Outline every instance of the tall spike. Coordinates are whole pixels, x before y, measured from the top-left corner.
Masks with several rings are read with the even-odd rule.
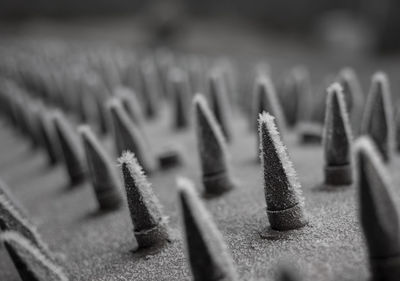
[[[261,113],[266,112],[274,116],[275,116],[278,128],[281,133],[283,133],[285,129],[286,125],[286,121],[280,104],[277,96],[275,88],[270,78],[266,74],[258,77],[256,81],[254,98],[253,111],[253,118],[257,118]],[[255,121],[255,130],[256,132],[259,124]]]
[[[48,255],[48,249],[47,245],[43,242],[36,228],[29,220],[26,215],[25,209],[21,206],[17,202],[9,191],[5,183],[0,181],[0,232],[7,231],[15,231],[21,234],[28,239],[40,249],[44,254]]]
[[[123,202],[120,191],[120,183],[117,175],[111,160],[97,138],[93,133],[89,126],[81,126],[79,129],[80,134],[84,145],[88,168],[89,175],[91,180],[96,198],[101,210],[115,209],[119,208]]]
[[[0,234],[0,239],[4,244],[20,276],[21,280],[26,281],[40,281],[44,280],[67,281],[68,279],[60,266],[56,264],[45,255],[33,244],[25,237],[17,232],[11,231],[7,231]]]
[[[154,66],[150,61],[146,61],[141,64],[139,71],[141,86],[142,95],[145,108],[144,112],[146,117],[151,118],[149,119],[156,117],[158,114],[158,104],[159,86],[159,82],[157,79],[155,71]]]
[[[346,103],[348,111],[350,116],[350,120],[352,125],[353,132],[356,136],[358,134],[361,120],[363,107],[364,103],[364,98],[360,83],[357,76],[355,71],[351,68],[348,67],[341,70],[339,74],[338,81],[342,85]]]
[[[342,88],[337,82],[327,89],[328,92],[326,108],[326,112],[323,141],[324,139],[324,147],[325,165],[324,169],[325,175],[325,184],[329,186],[338,186],[349,185],[353,183],[353,167],[351,142],[352,142],[351,130]]]
[[[374,142],[369,137],[361,137],[356,144],[356,153],[358,162],[360,213],[360,218],[369,252],[370,262],[373,280],[378,280],[393,281],[398,280],[400,273],[400,231],[399,212],[394,201],[395,196],[392,194],[390,180],[386,171],[379,152],[377,152]]]
[[[128,88],[118,87],[114,92],[116,96],[120,98],[123,107],[128,114],[129,116],[136,125],[141,129],[144,123],[144,118],[141,106],[139,101],[137,98],[135,93],[129,89]]]
[[[174,108],[173,107],[174,119],[174,129],[183,129],[188,127],[190,122],[190,99],[191,93],[188,78],[185,73],[181,70],[177,69],[173,69],[170,74],[169,78],[171,87],[171,96]]]
[[[142,132],[139,129],[131,120],[119,101],[116,99],[112,99],[108,104],[110,112],[114,127],[114,135],[117,152],[120,155],[127,150],[131,151],[135,154],[146,173],[150,173],[154,171],[156,166],[156,160],[143,136]]]
[[[196,119],[196,128],[199,153],[202,170],[202,178],[206,194],[211,195],[218,195],[230,190],[235,186],[231,178],[230,171],[228,164],[226,145],[222,132],[210,110],[204,96],[197,94],[194,99],[194,103]]]
[[[302,195],[301,186],[299,182],[295,171],[289,158],[286,148],[282,142],[278,131],[275,124],[274,117],[265,112],[259,115],[259,126],[260,148],[261,152],[260,156],[263,168],[265,197],[267,206],[267,213],[269,220],[272,229],[279,230],[288,230],[302,227],[307,224],[307,219],[304,210],[304,199]]]
[[[211,103],[211,107],[213,111],[215,117],[217,121],[221,128],[227,142],[231,141],[233,137],[232,120],[232,116],[228,94],[225,82],[221,70],[214,70],[209,79],[209,87]]]
[[[125,151],[119,160],[124,180],[128,204],[129,209],[134,229],[134,234],[140,248],[150,247],[151,246],[164,244],[170,241],[169,235],[168,218],[163,216],[162,209],[157,197],[153,192],[152,188],[145,175],[134,154]]]
[[[233,281],[238,279],[232,258],[221,234],[213,222],[211,217],[195,192],[194,184],[189,180],[185,178],[178,178],[177,182],[178,186],[184,225],[186,236],[186,243],[187,253],[191,268],[193,280],[200,281]]]
[[[362,127],[362,133],[370,136],[376,144],[383,157],[384,162],[390,162],[394,150],[395,140],[391,96],[389,84],[386,74],[379,72],[373,76],[371,87],[364,112]]]
[[[39,113],[38,120],[38,129],[42,136],[43,143],[47,154],[50,165],[54,165],[59,162],[61,157],[58,145],[55,134],[55,128],[53,123],[51,122],[49,114],[50,114],[43,106]]]
[[[71,186],[74,186],[84,181],[86,173],[86,168],[84,164],[83,155],[83,149],[79,140],[77,134],[74,129],[64,116],[60,111],[55,111],[53,117],[52,115],[56,133],[58,137],[59,143],[63,156],[65,164],[70,180]]]

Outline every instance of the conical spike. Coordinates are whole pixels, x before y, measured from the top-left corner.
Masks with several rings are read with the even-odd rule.
[[[114,134],[115,142],[118,154],[122,154],[123,152],[127,150],[131,151],[135,154],[146,173],[150,173],[155,170],[156,164],[154,156],[150,150],[147,143],[144,138],[138,127],[133,123],[119,101],[113,98],[109,103],[109,108],[114,127]]]
[[[352,149],[351,143],[352,141],[351,130],[342,88],[337,82],[327,89],[328,92],[323,141],[324,139],[324,147],[325,165],[324,169],[325,175],[325,184],[336,186],[349,185],[353,183],[353,172]]]
[[[201,162],[203,182],[205,188],[205,192],[209,195],[218,195],[230,190],[234,187],[233,181],[231,179],[230,170],[228,165],[226,145],[222,132],[210,110],[205,99],[201,94],[197,94],[194,99],[194,103],[196,119],[196,128],[198,143],[199,154]]]
[[[307,219],[304,210],[304,199],[302,195],[301,187],[285,147],[282,142],[278,131],[275,124],[274,117],[265,112],[259,116],[259,126],[260,148],[261,152],[260,157],[262,162],[264,179],[264,188],[267,207],[267,212],[271,228],[277,230],[288,230],[302,227],[307,224]]]
[[[174,108],[173,107],[174,119],[174,129],[183,129],[188,127],[190,123],[190,98],[191,94],[188,79],[184,72],[178,69],[173,69],[170,74],[171,96]]]
[[[125,152],[119,159],[124,180],[128,204],[129,209],[134,229],[134,234],[140,248],[143,248],[164,243],[170,241],[167,221],[167,217],[164,217],[162,213],[161,206],[155,194],[154,194],[151,186],[142,170],[142,168],[133,154],[129,152]]]
[[[374,280],[386,280],[390,281],[398,280],[400,273],[400,231],[399,212],[394,201],[395,196],[393,195],[390,187],[391,183],[382,161],[380,153],[376,149],[374,142],[369,137],[361,137],[357,142],[355,146],[358,163],[360,212],[361,223],[364,233],[369,252],[372,275]]]
[[[39,248],[44,254],[48,255],[48,247],[42,240],[34,225],[29,221],[26,215],[26,211],[16,202],[14,198],[9,191],[5,183],[0,182],[0,232],[7,231],[15,231],[23,235]]]
[[[186,245],[188,257],[190,263],[193,279],[197,281],[232,281],[238,279],[232,258],[221,234],[213,222],[212,219],[196,193],[192,182],[185,178],[178,178],[177,182],[179,190],[183,219],[186,236]]]
[[[283,107],[288,125],[293,126],[297,125],[299,122],[310,121],[312,113],[313,96],[310,78],[310,74],[306,68],[302,66],[298,66],[293,68],[290,73],[285,80],[283,85],[284,89],[282,97],[283,101],[282,100]]]
[[[229,99],[226,86],[221,72],[215,70],[209,78],[209,87],[211,103],[213,112],[216,119],[221,128],[227,142],[231,141],[233,137],[232,120],[232,116]]]
[[[45,150],[46,150],[49,162],[50,165],[54,165],[59,162],[61,157],[57,140],[56,140],[54,124],[51,121],[49,115],[50,114],[43,106],[40,112],[39,111],[38,122],[39,132],[41,133],[44,146]]]
[[[55,111],[53,117],[52,115],[56,133],[58,137],[59,143],[63,156],[65,164],[70,180],[71,186],[74,186],[84,181],[86,172],[86,168],[84,164],[83,155],[83,148],[80,143],[77,134],[71,125],[60,111]]]
[[[286,125],[286,121],[273,84],[268,75],[263,75],[258,77],[256,82],[255,89],[253,109],[253,118],[257,118],[261,113],[266,112],[274,116],[275,116],[278,128],[281,133],[284,132]],[[255,123],[256,127],[255,131],[257,131],[258,125],[257,121]]]
[[[144,118],[140,103],[136,96],[136,94],[128,88],[118,87],[114,92],[115,96],[119,97],[121,100],[122,105],[125,110],[128,114],[134,123],[140,128],[142,128],[144,123]]]
[[[95,135],[94,135],[89,126],[81,126],[79,129],[80,134],[84,145],[88,168],[89,176],[90,176],[93,187],[100,209],[104,210],[111,209],[117,209],[122,205],[123,201],[121,196],[119,180],[111,160]]]
[[[395,140],[391,96],[388,79],[384,73],[380,72],[373,76],[371,87],[364,112],[362,127],[362,133],[370,136],[376,144],[383,157],[385,163],[390,161],[394,150]]]
[[[40,281],[44,280],[67,281],[68,279],[62,268],[47,257],[33,244],[25,237],[17,232],[11,231],[7,231],[0,234],[0,239],[4,244],[20,276],[23,281]]]
[[[339,73],[338,81],[342,85],[346,103],[347,107],[349,113],[353,131],[354,134],[357,134],[359,130],[361,120],[364,101],[364,98],[360,83],[357,76],[355,72],[352,68],[346,68],[342,69]]]

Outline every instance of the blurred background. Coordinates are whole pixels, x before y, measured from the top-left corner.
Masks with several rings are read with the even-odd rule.
[[[197,32],[210,35],[239,34],[245,40],[253,34],[267,34],[271,37],[294,38],[315,45],[347,51],[353,54],[363,52],[378,54],[392,54],[400,49],[399,29],[400,31],[400,18],[396,16],[400,10],[400,1],[396,0],[239,0],[110,0],[1,0],[0,5],[1,26],[0,32],[9,36],[32,35],[79,37],[106,37],[121,40],[136,40],[154,45],[179,45],[178,41]]]

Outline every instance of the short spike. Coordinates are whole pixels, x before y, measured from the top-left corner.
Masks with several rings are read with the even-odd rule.
[[[85,150],[89,174],[98,203],[101,210],[116,209],[122,205],[123,201],[121,196],[120,183],[114,167],[110,158],[92,131],[89,126],[81,126],[79,130]]]
[[[341,85],[336,83],[327,89],[328,92],[326,108],[326,113],[323,138],[324,142],[324,147],[325,165],[324,169],[325,175],[325,184],[329,186],[338,186],[349,185],[353,183],[353,175],[352,146],[351,144],[352,140],[351,131],[347,109]]]
[[[211,217],[195,191],[193,183],[189,180],[185,178],[178,178],[177,182],[178,186],[184,225],[186,236],[186,243],[187,253],[191,268],[193,280],[200,281],[233,281],[238,279],[232,258],[221,234],[213,222]]]
[[[64,281],[69,280],[60,266],[51,260],[45,255],[30,241],[20,233],[13,231],[8,231],[0,233],[0,240],[4,243],[5,247],[11,258],[20,276],[21,280],[26,281],[41,281],[45,280]]]
[[[183,71],[178,69],[172,70],[169,78],[171,87],[171,96],[173,104],[174,124],[174,129],[183,129],[188,127],[190,123],[190,101],[191,93],[189,85],[188,77],[186,75]]]
[[[384,73],[380,72],[373,76],[371,87],[364,112],[362,127],[362,134],[370,136],[376,144],[385,162],[389,162],[391,160],[395,144],[395,139],[392,108],[391,94],[387,77]]]
[[[120,154],[127,150],[131,151],[135,154],[146,173],[150,173],[154,171],[156,164],[154,156],[150,150],[148,144],[145,139],[142,133],[129,117],[119,101],[113,98],[108,104],[110,112],[114,127],[114,135],[116,146],[117,152],[120,156]]]
[[[206,194],[211,195],[219,195],[230,190],[235,186],[231,178],[230,171],[228,164],[226,145],[222,132],[210,110],[204,96],[197,94],[194,99],[194,103],[196,119],[196,128],[198,143],[199,154],[201,162],[203,182]]]
[[[227,86],[224,80],[223,73],[219,70],[214,70],[209,79],[209,86],[211,105],[214,115],[217,121],[221,128],[227,142],[231,141],[233,137],[232,118],[231,108],[227,90]]]
[[[122,156],[119,159],[125,186],[129,210],[134,228],[134,234],[140,248],[150,247],[151,246],[164,244],[170,241],[169,232],[168,221],[167,217],[163,216],[162,209],[157,197],[153,192],[152,188],[136,158],[131,152],[124,152]]]
[[[85,180],[86,172],[86,168],[84,163],[83,154],[83,148],[74,129],[64,116],[60,111],[56,111],[52,117],[54,124],[56,133],[58,137],[59,143],[63,156],[66,168],[69,175],[71,187],[79,184]]]
[[[304,210],[304,199],[302,195],[301,187],[291,161],[287,153],[286,148],[283,144],[275,124],[274,117],[265,112],[259,115],[259,131],[261,155],[260,155],[263,168],[265,197],[267,205],[267,213],[269,220],[272,229],[279,230],[288,230],[302,227],[307,224],[307,219]]]
[[[395,196],[391,192],[391,183],[381,157],[373,141],[367,137],[361,137],[356,143],[356,154],[358,162],[360,213],[360,218],[369,252],[370,262],[373,280],[378,280],[393,281],[398,280],[400,273],[400,232],[399,211],[394,200]]]

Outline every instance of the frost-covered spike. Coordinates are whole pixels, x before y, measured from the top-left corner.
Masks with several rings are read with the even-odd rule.
[[[220,71],[215,70],[209,77],[209,92],[211,103],[211,107],[215,117],[218,123],[219,124],[227,142],[231,141],[233,137],[232,119],[232,115],[230,103],[227,90],[227,86]]]
[[[178,178],[177,182],[185,231],[187,253],[191,268],[193,280],[200,281],[218,281],[222,280],[229,281],[238,280],[234,264],[228,248],[221,234],[212,220],[210,215],[196,193],[193,183],[189,179],[183,178]]]
[[[391,182],[388,173],[385,168],[380,154],[377,150],[373,141],[368,137],[361,137],[356,143],[355,147],[358,164],[360,212],[360,218],[369,252],[371,271],[374,280],[387,280],[391,281],[398,280],[400,273],[400,232],[399,211],[394,200],[394,196],[391,189]]]
[[[264,186],[265,197],[267,206],[267,213],[269,220],[272,229],[279,230],[288,230],[302,227],[307,224],[307,219],[304,210],[304,200],[302,193],[300,182],[298,181],[296,173],[289,158],[286,148],[282,142],[278,131],[275,124],[274,117],[265,112],[259,115],[259,126],[260,148],[261,152],[260,156],[263,168]]]
[[[112,161],[92,131],[89,126],[80,126],[79,130],[85,151],[88,168],[88,172],[99,207],[102,210],[116,209],[120,207],[123,203],[120,186],[120,182]]]
[[[43,144],[48,157],[49,164],[54,165],[59,162],[61,157],[60,153],[60,149],[56,137],[55,128],[53,123],[50,118],[49,113],[43,106],[41,112],[39,112],[38,121],[38,129],[42,136]]]
[[[77,133],[72,126],[60,111],[55,111],[52,117],[54,124],[56,133],[58,137],[59,145],[61,149],[66,168],[70,179],[71,186],[75,186],[80,183],[84,181],[86,176],[86,169],[83,157],[83,148],[79,140]]]
[[[351,143],[352,141],[351,130],[348,115],[341,85],[336,83],[328,88],[328,92],[326,108],[326,112],[323,138],[324,146],[324,152],[325,164],[324,168],[325,184],[336,186],[349,185],[353,183],[353,174],[352,147]]]
[[[151,247],[149,246],[160,245],[170,241],[168,222],[168,218],[164,216],[161,206],[155,194],[142,169],[133,153],[126,151],[118,160],[121,167],[127,198],[128,205],[134,229],[134,234],[140,248]]]
[[[21,234],[15,231],[6,231],[0,234],[0,241],[4,243],[5,247],[11,258],[20,276],[21,280],[26,281],[42,281],[46,280],[65,281],[69,280],[64,271],[59,265],[55,263],[42,253],[42,251],[38,248],[28,239]]]
[[[49,257],[49,253],[47,245],[43,242],[36,228],[29,220],[26,215],[26,211],[18,204],[14,198],[7,189],[7,187],[4,182],[0,182],[0,232],[7,231],[15,231],[23,235],[39,248],[45,255]]]
[[[369,135],[376,144],[385,162],[389,162],[391,159],[393,154],[395,143],[395,138],[392,107],[391,95],[388,78],[385,73],[379,72],[373,76],[370,90],[364,112],[362,127],[362,134]]]
[[[121,103],[118,99],[111,99],[108,104],[111,117],[114,129],[114,136],[116,149],[118,155],[121,155],[124,151],[129,150],[135,154],[146,173],[150,173],[154,171],[156,167],[156,161],[155,157],[150,149],[149,145],[142,133],[138,127],[129,117],[127,113],[124,109]]]
[[[211,195],[219,195],[234,188],[234,184],[231,178],[227,156],[227,152],[225,140],[221,130],[215,118],[209,108],[204,96],[197,94],[194,99],[194,104],[196,119],[196,128],[198,148],[202,171],[202,179],[206,194]]]
[[[144,118],[141,106],[139,101],[134,92],[128,88],[120,87],[118,87],[114,92],[115,96],[119,97],[121,101],[123,107],[128,114],[132,121],[140,128],[142,128],[144,123]]]
[[[190,99],[191,93],[188,78],[184,72],[178,69],[171,70],[170,77],[169,76],[171,91],[171,96],[173,105],[174,123],[173,125],[175,129],[183,129],[188,127],[190,123]]]
[[[258,77],[256,81],[254,96],[253,113],[253,118],[258,118],[259,114],[265,111],[272,115],[276,117],[277,121],[277,125],[280,132],[284,132],[286,125],[286,121],[279,101],[276,92],[275,88],[269,76],[265,75]],[[256,132],[259,124],[255,121],[255,130]]]

